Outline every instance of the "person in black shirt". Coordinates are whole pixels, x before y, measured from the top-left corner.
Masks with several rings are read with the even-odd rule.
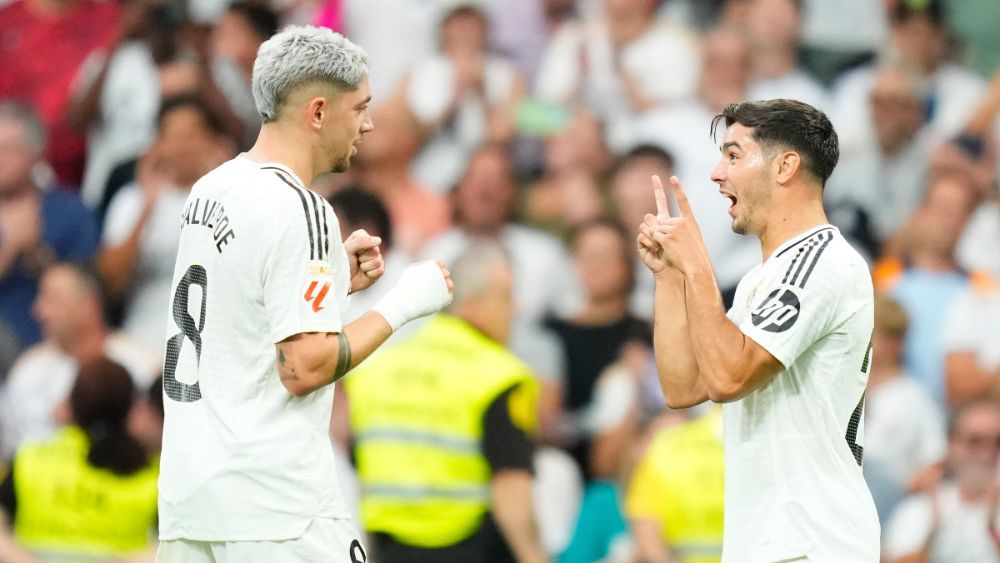
[[[595,384],[603,371],[620,358],[623,349],[627,343],[636,342],[649,346],[653,339],[649,324],[629,313],[629,298],[634,281],[634,273],[631,240],[616,222],[606,219],[600,219],[580,225],[571,235],[571,246],[576,267],[585,295],[585,303],[580,313],[568,320],[549,316],[544,323],[560,340],[564,348],[566,371],[564,391],[564,407],[571,418],[579,419],[592,400]],[[579,434],[569,449],[587,478],[594,477],[589,459],[589,436]]]

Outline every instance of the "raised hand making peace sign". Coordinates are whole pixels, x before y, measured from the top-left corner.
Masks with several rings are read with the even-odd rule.
[[[657,208],[657,215],[647,214],[640,226],[640,233],[637,239],[637,247],[644,264],[656,275],[671,268],[681,273],[688,273],[695,268],[701,268],[711,272],[710,260],[699,229],[688,200],[679,179],[674,175],[669,179],[679,211],[678,216],[671,216],[665,191],[660,178],[654,175],[652,181]]]

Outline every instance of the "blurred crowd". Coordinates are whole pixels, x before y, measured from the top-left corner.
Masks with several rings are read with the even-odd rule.
[[[649,177],[678,175],[685,185],[728,305],[741,276],[762,259],[757,241],[731,233],[727,203],[708,176],[719,155],[709,122],[728,102],[795,97],[828,113],[841,139],[841,159],[824,192],[830,219],[869,259],[878,295],[864,427],[864,471],[880,514],[885,561],[1000,561],[1000,89],[1000,12],[992,0],[51,0],[0,1],[0,558],[24,562],[76,553],[82,561],[149,557],[155,547],[155,478],[163,409],[159,383],[174,262],[185,198],[198,177],[251,146],[260,125],[249,86],[257,46],[286,23],[330,26],[364,47],[370,58],[374,126],[347,173],[320,177],[312,188],[331,201],[345,235],[360,227],[382,237],[387,279],[351,299],[353,316],[366,312],[408,263],[431,256],[450,263],[484,240],[499,242],[511,263],[509,297],[478,322],[511,325],[488,333],[530,368],[538,388],[533,475],[535,515],[547,555],[562,562],[715,561],[721,556],[723,471],[720,410],[710,405],[676,412],[664,407],[652,355],[653,279],[635,258],[636,227],[655,207]],[[344,454],[341,486],[363,524],[363,487],[352,462],[356,402],[338,388],[330,439]]]

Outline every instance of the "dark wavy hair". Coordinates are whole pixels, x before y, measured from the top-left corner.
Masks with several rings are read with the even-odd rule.
[[[839,159],[839,142],[838,137],[828,117],[821,111],[801,101],[785,99],[737,103],[727,105],[720,114],[712,118],[711,133],[715,135],[719,123],[724,121],[727,128],[736,123],[753,129],[752,138],[765,149],[784,147],[799,153],[804,169],[819,181],[820,186],[824,186],[832,173]]]
[[[74,422],[83,429],[91,442],[87,458],[88,463],[95,467],[106,469],[118,475],[131,475],[146,466],[149,460],[145,450],[139,441],[128,432],[127,421],[135,395],[135,388],[131,378],[125,368],[107,358],[100,358],[81,365],[69,398],[70,407]]]

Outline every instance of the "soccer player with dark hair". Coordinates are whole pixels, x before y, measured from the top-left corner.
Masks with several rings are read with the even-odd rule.
[[[880,530],[874,504],[861,472],[864,391],[868,376],[873,322],[873,288],[866,262],[827,220],[822,203],[823,187],[839,158],[838,138],[827,116],[809,105],[791,99],[730,104],[712,122],[726,124],[721,159],[711,176],[729,201],[733,231],[760,239],[763,261],[742,278],[729,313],[724,310],[709,258],[683,189],[676,176],[670,179],[679,213],[671,214],[662,184],[653,176],[658,215],[647,215],[637,240],[640,256],[656,277],[654,341],[661,385],[670,407],[686,407],[710,400],[723,403],[726,470],[724,561],[759,562],[804,560],[878,562]]]

